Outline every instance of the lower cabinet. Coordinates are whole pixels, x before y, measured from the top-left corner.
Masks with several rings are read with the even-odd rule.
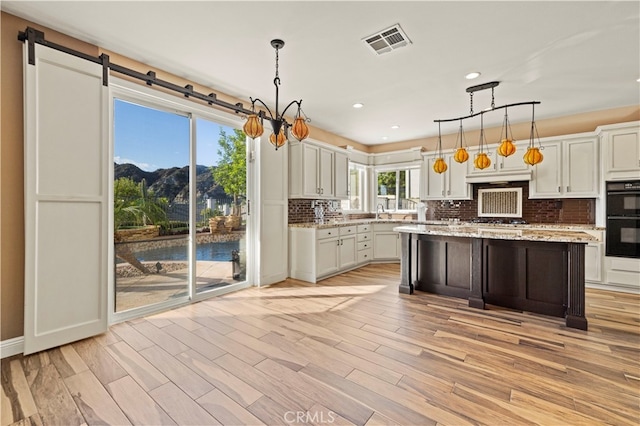
[[[398,224],[379,224],[384,226],[378,232],[377,243],[386,248],[383,252],[379,250],[377,259],[374,248],[376,236],[374,227],[379,225],[362,224],[358,225],[324,228],[289,227],[289,277],[314,283],[319,280],[366,264],[374,260],[389,261],[397,261],[400,257],[399,234],[390,230]]]
[[[373,260],[399,260],[401,255],[401,243],[400,234],[392,229],[398,225],[396,224],[373,224]]]

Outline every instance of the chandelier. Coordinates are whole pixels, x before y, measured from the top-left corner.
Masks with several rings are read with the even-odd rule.
[[[462,125],[463,120],[480,115],[481,122],[479,147],[474,162],[475,168],[482,169],[487,168],[491,163],[486,151],[487,145],[484,133],[484,114],[499,109],[504,109],[505,113],[501,133],[500,144],[497,151],[499,155],[507,157],[515,153],[516,149],[507,112],[507,108],[524,105],[532,105],[532,112],[531,129],[528,148],[523,158],[524,162],[529,165],[535,165],[541,162],[543,157],[541,152],[542,148],[535,123],[535,105],[542,103],[538,101],[533,101],[514,103],[495,107],[494,89],[500,84],[495,81],[469,87],[465,90],[470,95],[470,115],[454,118],[433,120],[439,125],[439,135],[435,155],[438,161],[438,167],[433,167],[437,174],[446,171],[447,166],[442,159],[440,124],[444,122],[460,121],[456,145],[455,160],[460,163],[467,161],[469,156],[462,143],[464,136]],[[474,114],[473,97],[474,92],[491,88],[491,107]],[[536,136],[538,140],[538,147],[534,146]]]
[[[275,66],[275,74],[274,83],[276,92],[275,97],[275,115],[262,100],[250,98],[252,105],[252,113],[247,117],[247,121],[243,127],[245,134],[254,139],[262,135],[264,131],[261,119],[266,118],[270,121],[273,131],[269,138],[270,143],[275,146],[276,150],[285,144],[290,132],[298,141],[302,141],[309,136],[309,129],[306,123],[310,121],[301,108],[302,100],[290,102],[280,114],[279,109],[279,89],[280,81],[278,69],[279,56],[278,52],[285,44],[283,40],[275,39],[270,42],[276,53]],[[292,124],[285,119],[285,114],[292,105],[297,105],[297,110]],[[256,113],[255,108],[256,102],[260,103],[268,113],[268,116],[263,112]]]

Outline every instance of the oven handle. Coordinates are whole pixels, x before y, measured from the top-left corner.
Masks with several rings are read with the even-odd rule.
[[[607,195],[640,195],[640,191],[637,191],[633,190],[635,191],[609,191],[608,190]]]
[[[607,219],[614,219],[631,220],[640,220],[640,216],[639,215],[636,215],[632,216],[607,216]]]

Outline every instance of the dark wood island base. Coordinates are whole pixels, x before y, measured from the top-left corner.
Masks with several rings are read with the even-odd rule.
[[[484,309],[486,304],[565,318],[566,327],[587,330],[588,325],[585,316],[584,256],[585,242],[532,241],[521,239],[515,239],[436,235],[409,232],[401,230],[402,242],[401,273],[400,293],[411,294],[415,290],[468,299],[470,307]]]

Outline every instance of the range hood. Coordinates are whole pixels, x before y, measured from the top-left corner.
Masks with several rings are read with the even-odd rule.
[[[476,173],[467,175],[465,180],[467,184],[476,183],[497,183],[517,181],[531,181],[532,177],[532,170],[522,170],[520,171],[511,171]]]

